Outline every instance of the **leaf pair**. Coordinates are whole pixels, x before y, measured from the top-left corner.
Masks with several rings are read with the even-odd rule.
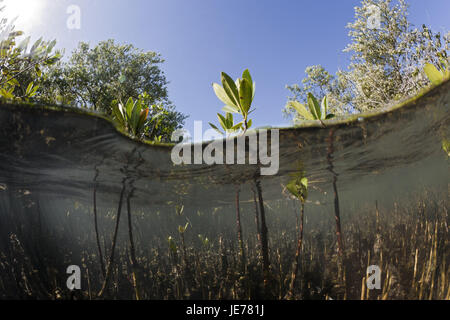
[[[227,112],[225,116],[221,114],[217,113],[219,123],[226,134],[234,133],[235,132],[241,130],[243,130],[244,122],[242,121],[236,124],[234,123],[233,114],[228,112]],[[218,127],[211,123],[209,123],[211,127],[221,134],[225,134],[219,130]],[[251,119],[248,124],[252,125],[251,124]]]
[[[180,225],[178,226],[178,230],[180,234],[183,234],[187,229],[189,225],[189,222],[187,222],[184,227]]]
[[[304,203],[305,202],[308,195],[308,179],[304,177],[297,177],[299,178],[295,178],[288,183],[286,187],[290,193],[300,200],[300,201]]]
[[[325,120],[334,118],[336,116],[333,114],[327,114],[328,110],[328,101],[326,95],[323,99],[320,105],[318,101],[312,93],[308,93],[307,102],[308,110],[306,106],[297,101],[290,101],[287,106],[294,109],[297,111],[298,116],[306,120]]]
[[[37,93],[37,89],[40,87],[38,85],[34,85],[34,83],[32,82],[30,82],[26,90],[25,97],[28,98],[34,97]]]

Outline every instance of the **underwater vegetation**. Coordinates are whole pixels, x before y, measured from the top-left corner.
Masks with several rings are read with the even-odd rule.
[[[271,264],[265,274],[260,250],[261,240],[252,202],[241,206],[242,236],[239,243],[232,234],[232,219],[225,215],[232,207],[187,216],[180,207],[171,213],[134,211],[128,202],[122,213],[131,219],[123,222],[122,233],[111,233],[120,212],[97,210],[100,229],[99,247],[93,246],[95,234],[92,224],[92,208],[77,204],[64,217],[52,216],[44,213],[45,207],[37,202],[30,201],[27,210],[15,208],[13,204],[1,215],[0,234],[0,298],[43,299],[180,299],[444,299],[450,299],[449,258],[450,240],[447,190],[422,190],[408,199],[400,200],[382,208],[375,203],[349,210],[343,218],[343,240],[346,246],[345,253],[339,256],[333,226],[334,222],[326,210],[308,212],[313,204],[304,202],[303,198],[279,201],[266,206],[270,248],[268,258]],[[77,261],[83,270],[81,290],[70,291],[65,288],[66,274],[60,271]],[[370,265],[379,265],[382,271],[382,290],[369,290],[365,284],[366,268]],[[133,225],[132,243],[127,240],[129,224]],[[306,221],[292,223],[292,219],[299,219],[298,211]],[[107,272],[101,262],[108,255]],[[52,221],[58,228],[50,228],[47,221]],[[10,195],[10,200],[27,195]],[[104,257],[100,256],[97,248],[103,249]],[[117,243],[115,248],[110,247],[109,243]],[[305,191],[305,180],[300,188]],[[188,223],[179,225],[187,219]]]

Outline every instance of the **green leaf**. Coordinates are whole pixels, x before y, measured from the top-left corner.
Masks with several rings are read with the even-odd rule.
[[[242,77],[243,79],[247,79],[251,85],[252,83],[253,85],[253,81],[251,77],[250,73],[248,69],[246,69],[243,73]]]
[[[439,85],[443,80],[443,75],[433,64],[427,63],[426,62],[424,69],[425,72],[428,78],[434,86],[435,85]]]
[[[134,135],[138,135],[138,128],[139,122],[142,106],[141,107],[141,103],[139,100],[134,103],[134,104],[131,115],[131,127]]]
[[[234,106],[227,105],[222,108],[223,113],[224,112],[233,113],[240,113],[239,109],[238,108]]]
[[[226,113],[227,128],[228,127],[233,127],[234,123],[233,116],[231,113]]]
[[[30,95],[33,88],[33,84],[34,86],[33,82],[30,82],[28,86],[27,87],[25,95],[28,96]]]
[[[291,194],[298,198],[299,196],[298,190],[297,188],[297,184],[296,186],[295,182],[288,183],[286,187]]]
[[[317,100],[312,93],[308,93],[308,106],[312,115],[315,117],[313,118],[317,120],[321,119],[321,115],[320,108],[319,104]]]
[[[38,64],[35,65],[35,70],[37,77],[41,77],[42,75],[42,73],[40,69]]]
[[[189,223],[188,221],[184,227],[183,226],[179,226],[178,229],[179,233],[184,233],[188,227]]]
[[[7,83],[11,86],[20,86],[20,85],[19,81],[15,78],[11,78]]]
[[[314,116],[307,110],[305,106],[297,101],[292,101],[290,102],[289,102],[288,106],[296,110],[298,114],[299,115],[305,119],[308,120],[314,120]]]
[[[223,135],[223,133],[216,127],[218,126],[213,125],[215,124],[209,123],[210,126],[219,133]]]
[[[240,103],[243,113],[243,115],[247,115],[251,105],[252,101],[252,84],[246,79],[241,79],[240,83],[239,94]]]
[[[239,110],[237,106],[232,99],[230,99],[223,87],[216,83],[214,83],[213,86],[214,91],[217,97],[224,103],[228,106],[237,108],[235,109],[238,110]]]
[[[328,119],[326,120],[334,118],[336,116],[333,114],[328,114],[325,119]]]
[[[29,96],[30,98],[35,96],[37,93],[37,91],[39,87],[39,85],[35,85],[35,87],[34,85],[29,95],[28,94],[28,98]]]
[[[218,115],[219,122],[222,127],[225,131],[228,129],[229,129],[227,125],[226,124],[226,120],[224,116],[218,113],[217,115]]]
[[[243,79],[247,79],[250,84],[251,84],[252,92],[252,102],[255,94],[255,85],[250,74],[249,70],[247,68],[243,73],[242,77]]]
[[[247,129],[250,129],[252,125],[252,119],[249,119],[247,123]]]
[[[134,102],[132,97],[130,97],[127,101],[125,105],[125,107],[127,118],[130,122],[131,119],[132,111],[134,107],[135,102]]]
[[[149,112],[149,108],[145,108],[147,109],[142,110],[140,114],[137,130],[138,135],[139,134],[143,131],[145,123],[147,119]]]
[[[243,127],[243,122],[241,122],[237,124],[231,127],[232,128],[228,131],[234,131],[232,132],[239,130],[241,130]]]
[[[226,93],[226,94],[231,101],[233,103],[230,105],[236,105],[234,106],[240,107],[239,97],[239,93],[237,87],[235,83],[226,73],[222,72],[222,79],[223,88]],[[229,105],[228,103],[225,104]]]
[[[327,96],[324,96],[324,97],[321,104],[321,117],[326,118],[328,107],[328,105]]]
[[[118,121],[120,125],[124,127],[125,126],[125,122],[124,115],[122,111],[122,105],[115,100],[114,100],[112,105],[112,109],[114,118]]]
[[[0,88],[0,95],[7,99],[13,99],[14,97],[14,95],[10,92],[2,88]]]
[[[27,37],[23,40],[21,42],[17,47],[17,49],[21,52],[25,52],[29,44],[31,37],[29,36]]]
[[[252,102],[253,102],[256,90],[256,84],[257,83],[253,82],[252,87],[253,94],[252,95]]]
[[[54,48],[56,44],[56,40],[54,40],[50,42],[47,47],[47,54],[50,54],[53,49]]]
[[[35,54],[36,50],[40,47],[39,46],[42,42],[42,37],[38,39],[33,45],[30,50],[30,55],[31,55]]]
[[[301,179],[300,182],[305,189],[309,188],[308,187],[308,179],[304,177],[304,178]]]

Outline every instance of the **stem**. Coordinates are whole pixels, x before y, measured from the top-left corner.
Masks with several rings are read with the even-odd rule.
[[[240,253],[241,263],[242,273],[245,273],[245,255],[243,242],[242,231],[241,221],[240,217],[239,194],[240,191],[238,186],[236,192],[236,225],[237,229],[238,241]]]
[[[261,223],[261,250],[263,262],[264,286],[266,295],[267,297],[268,293],[269,278],[270,264],[268,250],[268,230],[267,228],[264,207],[264,203],[262,195],[261,185],[259,180],[255,180],[255,184],[258,195],[259,205],[260,209]]]
[[[341,257],[344,252],[344,247],[342,237],[340,218],[339,197],[337,187],[337,174],[334,170],[333,159],[334,145],[333,147],[334,137],[334,129],[331,129],[329,135],[329,143],[327,156],[327,160],[329,165],[328,170],[332,173],[333,177],[333,181],[332,183],[334,195],[334,205],[335,213],[336,229],[336,233],[338,245],[338,253]]]
[[[137,280],[137,262],[134,242],[132,229],[131,208],[130,199],[132,195],[133,191],[133,190],[128,194],[127,199],[127,209],[128,223],[128,227],[130,246],[130,255],[132,267],[133,277],[133,284],[135,291],[136,300],[140,300],[140,297]]]
[[[102,297],[109,282],[109,280],[111,275],[113,262],[114,260],[114,256],[117,239],[119,225],[122,207],[123,198],[125,190],[125,184],[126,178],[124,178],[123,182],[122,180],[123,186],[120,195],[120,197],[117,216],[116,218],[116,222],[111,251],[106,274],[105,279],[103,283],[103,285],[99,293],[98,292],[98,297]]]
[[[300,219],[298,238],[297,245],[293,269],[291,277],[290,287],[288,295],[288,299],[291,299],[294,295],[294,290],[295,282],[297,277],[299,266],[299,259],[301,252],[303,236],[304,218],[304,202],[301,202]]]
[[[93,203],[94,217],[94,224],[96,236],[96,240],[98,251],[101,268],[103,278],[105,278],[106,274],[102,251],[100,241],[98,226],[97,210],[96,195],[96,191],[97,185],[96,181],[98,177],[99,173],[98,169],[97,168],[95,169],[96,173],[94,179]]]
[[[252,188],[253,193],[253,197],[255,208],[255,223],[257,231],[257,239],[260,245],[261,245],[261,230],[260,226],[259,217],[258,205],[256,195],[256,191]]]

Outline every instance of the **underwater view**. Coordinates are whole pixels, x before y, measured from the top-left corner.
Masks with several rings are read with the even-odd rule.
[[[259,122],[255,96],[264,95],[263,78],[246,69],[236,81],[223,71],[208,92],[214,94],[213,120],[199,128],[195,122],[193,136],[188,133],[187,116],[177,110],[167,96],[166,80],[157,65],[163,61],[156,55],[117,45],[111,39],[92,49],[83,42],[68,59],[52,43],[40,40],[27,52],[28,42],[19,45],[22,34],[3,22],[1,44],[0,107],[0,300],[414,300],[450,300],[450,157],[450,70],[447,54],[450,37],[433,47],[436,36],[413,40],[424,50],[413,63],[416,77],[404,73],[405,81],[366,68],[369,58],[343,75],[331,76],[321,68],[309,68],[308,81],[288,88],[291,94],[284,111],[293,121],[283,126]],[[374,3],[384,10],[400,13],[405,1],[394,7],[391,1],[364,0],[355,17],[361,19],[363,7]],[[118,70],[124,64],[128,70],[143,62],[132,74]],[[219,104],[224,103],[223,114],[214,115]],[[362,95],[352,90],[373,87]],[[364,79],[362,75],[369,73],[380,79]],[[261,91],[254,85],[261,82]]]

